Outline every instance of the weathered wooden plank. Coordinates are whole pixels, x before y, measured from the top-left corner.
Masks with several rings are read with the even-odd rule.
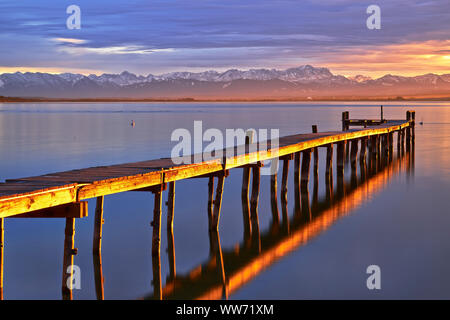
[[[52,207],[77,201],[76,196],[76,186],[68,186],[70,187],[57,188],[29,193],[20,194],[16,194],[8,196],[4,196],[0,197],[0,218],[6,217]]]
[[[76,202],[42,209],[8,217],[9,219],[22,218],[83,218],[88,216],[88,202],[84,201]]]

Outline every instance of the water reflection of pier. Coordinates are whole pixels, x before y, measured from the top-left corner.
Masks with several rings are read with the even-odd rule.
[[[232,249],[225,251],[221,249],[219,232],[210,230],[210,259],[184,275],[176,274],[175,251],[173,244],[173,232],[168,232],[168,249],[170,273],[163,288],[161,284],[160,257],[153,257],[153,294],[147,297],[151,299],[219,299],[226,298],[277,261],[306,243],[330,227],[334,222],[347,215],[369,200],[379,192],[394,178],[402,173],[410,177],[414,169],[414,147],[408,151],[400,150],[397,156],[387,153],[381,156],[372,155],[367,158],[360,158],[359,165],[354,157],[351,163],[351,176],[345,180],[343,175],[337,175],[336,187],[333,186],[333,180],[330,174],[326,173],[326,194],[318,198],[318,177],[315,176],[311,200],[307,184],[299,187],[300,198],[291,218],[287,214],[286,196],[281,197],[282,218],[278,219],[278,206],[272,206],[272,220],[270,228],[264,233],[260,235],[257,215],[257,211],[253,213],[247,197],[243,197],[242,202],[244,221],[244,241]]]

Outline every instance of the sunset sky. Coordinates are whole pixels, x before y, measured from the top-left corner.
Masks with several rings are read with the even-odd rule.
[[[42,72],[116,73],[126,70],[143,75],[179,71],[193,71],[260,68],[282,69],[308,64],[330,68],[333,73],[345,75],[363,74],[376,77],[386,74],[415,75],[429,73],[450,73],[450,0],[406,0],[372,1],[328,0],[318,1],[294,0],[130,0],[124,1],[86,0],[1,0],[0,5],[0,73],[22,71]],[[66,29],[66,8],[73,3],[81,7],[81,30]],[[366,27],[367,7],[375,3],[381,7],[381,30],[370,30]]]

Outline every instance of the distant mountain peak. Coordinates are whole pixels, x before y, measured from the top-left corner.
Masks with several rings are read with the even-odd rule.
[[[132,98],[145,97],[222,97],[230,98],[235,97],[314,97],[318,95],[327,96],[382,95],[387,96],[391,94],[396,96],[435,93],[442,93],[450,95],[450,74],[440,75],[430,73],[414,77],[410,77],[388,74],[375,80],[371,78],[361,74],[347,78],[341,75],[335,75],[327,67],[315,67],[308,64],[283,70],[263,68],[256,68],[245,70],[241,70],[234,68],[223,71],[208,70],[200,72],[179,71],[157,75],[149,74],[145,76],[135,74],[126,70],[118,74],[106,73],[99,75],[91,74],[87,76],[75,73],[50,74],[38,72],[20,72],[0,74],[0,96],[78,98],[83,97],[128,97]]]

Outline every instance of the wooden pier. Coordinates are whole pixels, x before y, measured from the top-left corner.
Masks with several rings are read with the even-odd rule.
[[[168,234],[172,228],[174,218],[175,182],[184,179],[205,177],[209,178],[208,189],[208,217],[210,232],[217,232],[220,219],[222,196],[228,171],[234,168],[243,168],[242,200],[247,209],[244,215],[244,228],[248,234],[259,234],[258,219],[258,208],[260,185],[260,171],[263,161],[270,160],[274,163],[282,161],[283,169],[280,198],[281,198],[283,222],[285,220],[287,207],[287,184],[290,160],[294,160],[295,207],[303,213],[311,216],[311,208],[307,205],[309,197],[299,190],[308,190],[311,168],[310,163],[312,153],[314,161],[312,169],[316,186],[318,167],[318,155],[317,148],[323,147],[327,149],[325,182],[332,189],[333,171],[333,145],[337,145],[336,158],[337,193],[341,194],[345,188],[343,181],[345,162],[350,160],[353,174],[356,169],[357,155],[359,150],[361,163],[366,163],[366,158],[373,159],[393,158],[393,134],[397,132],[397,152],[409,152],[414,143],[415,111],[407,111],[406,120],[384,120],[350,119],[348,111],[342,114],[342,131],[318,132],[317,126],[313,126],[312,133],[281,137],[278,143],[252,143],[251,138],[247,140],[246,148],[235,147],[231,156],[229,150],[223,150],[223,156],[195,163],[192,159],[204,159],[195,155],[183,157],[185,163],[191,160],[188,164],[175,165],[182,159],[173,159],[167,158],[116,165],[89,168],[48,174],[39,176],[8,180],[0,185],[0,298],[3,298],[4,218],[66,218],[62,294],[64,299],[72,299],[72,291],[66,284],[71,272],[67,272],[73,264],[73,259],[77,252],[74,245],[75,219],[87,217],[87,199],[97,198],[93,240],[93,252],[101,266],[101,251],[104,196],[129,191],[145,191],[154,193],[152,252],[154,264],[160,262],[160,246],[162,207],[162,192],[168,188]],[[272,213],[274,221],[280,221],[278,209],[277,174],[271,176],[271,193]],[[368,162],[370,166],[378,166],[381,162],[377,160]],[[252,187],[250,191],[250,173],[252,177]],[[217,179],[217,186],[214,193],[214,184]],[[355,125],[363,128],[350,129]],[[159,299],[163,294],[159,289]],[[101,290],[96,293],[103,295]]]

